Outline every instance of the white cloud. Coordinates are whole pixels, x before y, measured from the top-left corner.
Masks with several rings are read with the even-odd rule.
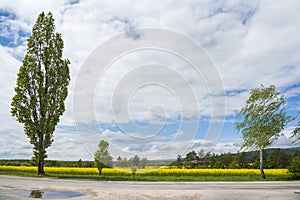
[[[248,27],[246,33],[236,41],[241,46],[234,51],[228,51],[227,46],[223,46],[223,39],[218,44],[217,51],[231,58],[219,60],[219,57],[214,57],[224,79],[226,89],[233,90],[252,88],[261,84],[269,85],[274,83],[277,87],[282,88],[298,83],[300,74],[299,57],[298,58],[300,39],[294,36],[300,33],[300,29],[297,25],[300,16],[295,9],[300,2],[294,1],[275,4],[263,0],[260,4]],[[280,13],[289,13],[283,17]],[[215,50],[212,47],[213,56]]]
[[[12,41],[13,46],[0,46],[0,84],[2,91],[0,102],[2,106],[0,111],[2,124],[0,128],[0,132],[13,136],[24,135],[22,128],[10,115],[10,103],[13,93],[17,71],[26,50],[26,34],[29,34],[37,16],[42,11],[52,11],[55,19],[57,31],[61,32],[65,43],[64,56],[71,60],[71,81],[69,96],[66,102],[66,111],[61,120],[60,126],[74,126],[73,94],[78,74],[84,61],[97,46],[118,33],[136,28],[157,27],[174,30],[184,34],[203,46],[215,63],[222,78],[227,93],[226,100],[226,116],[233,115],[240,109],[248,96],[249,89],[264,84],[275,84],[280,90],[285,92],[287,98],[299,98],[300,55],[300,48],[299,27],[300,15],[297,10],[300,6],[298,0],[281,2],[261,1],[211,1],[207,0],[178,2],[166,1],[155,3],[148,1],[108,1],[84,0],[72,5],[68,0],[60,1],[20,1],[0,1],[0,8],[16,16],[9,19],[5,18],[2,25],[11,29],[2,28],[1,35]],[[90,114],[94,115],[102,122],[112,122],[113,118],[110,100],[114,91],[119,100],[125,100],[124,104],[116,104],[116,116],[120,123],[131,121],[159,123],[164,124],[164,115],[168,118],[177,118],[181,114],[187,118],[198,116],[205,117],[212,115],[212,99],[205,77],[199,78],[191,66],[180,58],[165,52],[145,51],[126,55],[114,62],[104,78],[96,88],[95,113],[87,113],[80,116],[85,119],[91,119]],[[64,152],[60,158],[66,158],[79,159],[80,155],[88,157],[76,135],[56,131],[54,144],[49,151],[49,155],[55,157],[60,152]],[[165,75],[166,70],[162,68],[155,73],[151,74],[136,73],[134,77],[125,76],[130,72],[135,71],[135,67],[151,63],[156,63],[167,66],[172,66],[176,73],[188,81],[188,86],[192,88],[196,98],[187,98],[187,85],[177,77]],[[130,99],[123,99],[127,94],[125,88],[136,89],[137,83],[150,77],[162,80],[169,84],[169,88],[156,85],[150,85],[140,88],[129,94]],[[12,149],[10,137],[0,140],[6,149],[1,149],[0,156],[6,155],[8,149]],[[222,143],[215,147],[219,152],[235,150],[236,146]],[[174,143],[170,145],[172,155],[181,150],[186,143]],[[117,84],[124,78],[132,78],[132,81],[116,89]],[[150,143],[145,148],[156,149],[167,143]],[[221,103],[220,98],[216,98],[214,109],[219,110]],[[88,108],[93,105],[82,101],[82,106]],[[83,88],[83,95],[89,92],[93,88]],[[185,45],[177,41],[173,45],[179,47]],[[89,135],[93,140],[98,141],[98,136]],[[216,116],[223,116],[223,112],[215,112]],[[136,131],[131,134],[141,134]],[[288,105],[294,109],[295,105]],[[169,134],[176,135],[176,131]],[[167,156],[167,152],[160,154]],[[92,144],[96,147],[96,141]],[[76,155],[71,154],[76,151]],[[79,147],[77,151],[75,146]]]
[[[299,143],[294,143],[294,142],[296,138],[294,137],[292,137],[292,133],[295,127],[294,126],[290,126],[292,127],[289,127],[284,130],[283,129],[282,136],[279,137],[277,141],[275,141],[272,145],[272,147],[277,148],[282,148],[295,147],[299,146]]]
[[[82,141],[80,137],[77,133],[66,133],[58,131],[56,131],[54,135],[54,141],[51,147],[50,146],[47,152],[49,160],[50,159],[55,160],[53,159],[60,160],[64,160],[68,157],[68,160],[80,160],[78,159],[87,160],[93,160],[93,152],[89,152],[85,145],[84,146]]]

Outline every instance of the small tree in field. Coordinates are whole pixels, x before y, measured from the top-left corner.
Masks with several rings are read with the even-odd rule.
[[[184,162],[181,155],[178,154],[177,158],[175,162],[176,167],[180,169],[183,167],[184,163]]]
[[[134,166],[138,168],[140,167],[140,159],[136,154],[132,159],[132,166]]]
[[[38,17],[36,22],[32,30],[32,34],[28,41],[27,52],[18,73],[14,96],[11,105],[11,114],[17,118],[17,121],[24,124],[24,131],[33,146],[34,159],[37,163],[38,167],[38,174],[44,174],[44,159],[47,158],[46,149],[53,143],[53,134],[55,127],[59,121],[61,116],[65,110],[64,102],[68,94],[68,87],[70,79],[69,66],[70,63],[68,59],[62,59],[63,49],[64,45],[61,34],[55,32],[54,18],[50,12],[46,16],[43,11]]]
[[[109,143],[103,140],[100,140],[100,142],[98,146],[98,148],[94,154],[94,159],[95,165],[98,169],[99,175],[100,177],[102,173],[102,169],[108,167],[112,167],[113,164],[112,159],[108,151]]]
[[[285,101],[284,96],[279,93],[276,89],[274,85],[266,88],[263,85],[259,88],[255,88],[250,91],[250,95],[244,107],[243,106],[237,117],[244,119],[240,122],[236,122],[236,129],[242,132],[243,136],[243,144],[241,149],[249,149],[251,148],[258,149],[260,153],[260,170],[262,178],[265,179],[266,177],[264,173],[263,166],[263,150],[277,140],[285,126],[289,122],[294,119],[290,116],[288,116],[284,110]]]
[[[142,158],[140,161],[140,167],[144,169],[146,166],[148,161],[147,158]]]

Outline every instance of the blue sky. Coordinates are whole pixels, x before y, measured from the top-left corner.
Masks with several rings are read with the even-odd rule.
[[[82,160],[92,160],[92,156],[100,139],[109,140],[111,154],[116,159],[118,155],[130,157],[134,154],[151,159],[169,159],[193,149],[197,151],[201,149],[218,153],[237,152],[241,145],[241,134],[234,129],[236,115],[248,97],[249,90],[262,84],[267,86],[273,83],[286,98],[286,111],[291,115],[296,115],[300,108],[300,44],[299,11],[300,3],[296,0],[278,2],[268,1],[194,0],[182,2],[168,0],[153,4],[149,1],[98,1],[84,0],[22,1],[0,1],[0,54],[1,118],[0,159],[19,158],[29,159],[32,155],[32,148],[21,126],[10,114],[10,106],[17,73],[26,52],[26,43],[37,15],[43,11],[53,13],[57,31],[61,33],[65,42],[64,57],[71,61],[71,80],[68,97],[66,101],[66,111],[54,133],[54,143],[48,150],[49,159]],[[292,121],[283,132],[284,134],[272,147],[295,147],[300,145],[291,143],[290,133],[296,124]],[[101,61],[109,58],[104,73],[100,74]],[[151,30],[144,28],[153,28],[162,34],[154,35]],[[195,67],[194,63],[200,63],[200,75]],[[130,51],[129,45],[142,47]],[[154,48],[146,48],[149,44]]]

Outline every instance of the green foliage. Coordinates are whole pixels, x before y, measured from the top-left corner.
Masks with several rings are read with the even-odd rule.
[[[276,89],[274,85],[266,88],[263,85],[259,88],[251,89],[249,98],[246,102],[245,106],[241,110],[238,116],[244,120],[240,122],[236,122],[236,129],[242,132],[244,142],[241,148],[246,148],[263,149],[271,145],[273,141],[277,139],[280,135],[286,124],[293,120],[292,116],[288,116],[284,110],[285,102],[284,96],[279,93]]]
[[[30,161],[28,160],[0,160],[0,166],[30,166]]]
[[[266,163],[266,166],[268,166],[268,168],[286,168],[291,161],[291,156],[289,156],[286,152],[281,150],[282,149],[274,149],[276,150],[272,151],[268,157],[269,158]]]
[[[109,143],[103,140],[100,140],[98,147],[98,148],[94,154],[94,159],[95,165],[98,169],[99,173],[100,176],[102,173],[102,169],[106,167],[112,167],[113,164],[112,159],[108,151]]]
[[[147,159],[148,158],[144,158],[140,159],[138,155],[135,155],[135,156],[129,159],[129,160],[125,157],[124,156],[123,160],[121,156],[118,156],[116,164],[117,167],[126,167],[124,168],[128,167],[132,167],[134,166],[138,168],[145,168],[146,166],[146,165],[150,164]]]
[[[124,168],[131,166],[131,165],[125,156],[122,160],[122,157],[119,156],[117,159],[117,163],[116,166],[121,167],[126,167]]]
[[[36,157],[34,156],[33,155],[30,161],[30,165],[33,166],[38,166],[38,161]]]
[[[136,155],[135,155],[132,160],[132,166],[139,167],[140,165],[140,158]]]
[[[50,12],[46,15],[42,12],[38,17],[36,22],[32,30],[32,34],[28,40],[27,52],[18,73],[14,96],[11,105],[11,114],[16,117],[18,122],[23,123],[25,133],[29,138],[34,150],[34,156],[38,162],[39,169],[38,173],[43,174],[44,159],[47,158],[46,149],[53,143],[53,134],[55,127],[59,121],[61,116],[65,110],[64,102],[68,94],[68,87],[70,79],[69,66],[70,63],[68,59],[62,59],[63,50],[64,44],[60,33],[56,33],[53,16]]]
[[[252,163],[253,162],[249,160],[248,157],[247,153],[246,152],[243,152],[236,154],[236,156],[233,161],[234,165],[233,163],[231,167],[234,168],[249,168],[248,163]]]
[[[300,177],[300,157],[294,157],[292,161],[291,162],[290,166],[288,168],[289,172],[293,173],[295,177]]]
[[[187,153],[185,160],[185,167],[189,169],[190,168],[195,168],[196,163],[198,158],[196,152],[194,151],[190,151],[192,152]]]
[[[189,159],[182,157],[179,155],[175,161],[170,166],[175,166],[179,169],[183,167],[188,169],[191,168],[205,169],[209,168],[230,169],[257,169],[260,167],[259,158],[259,151],[240,152],[235,154],[227,153],[219,154],[221,155],[208,153],[204,155],[204,154],[195,157],[189,155],[194,155],[194,151],[187,153],[186,155],[190,157]],[[265,163],[265,168],[270,169],[282,169],[286,168],[290,165],[291,161],[294,157],[300,157],[300,147],[296,148],[284,149],[265,149],[264,152],[263,160]],[[193,162],[193,166],[189,165]]]
[[[175,166],[180,169],[182,168],[184,164],[183,161],[181,154],[180,156],[179,154],[175,162]]]
[[[137,169],[137,167],[136,166],[132,166],[131,171],[132,171],[132,175],[136,175]]]
[[[294,119],[293,117],[287,115],[284,110],[285,102],[284,96],[279,93],[276,89],[274,85],[265,88],[262,84],[261,87],[250,90],[250,96],[246,101],[245,105],[237,116],[244,119],[240,122],[236,122],[236,129],[242,132],[243,136],[243,144],[241,148],[250,149],[252,148],[260,150],[260,167],[262,178],[265,178],[263,167],[263,150],[267,147],[271,145],[281,135],[281,131],[284,129],[285,125]]]
[[[82,160],[80,158],[78,161],[78,167],[82,167]]]

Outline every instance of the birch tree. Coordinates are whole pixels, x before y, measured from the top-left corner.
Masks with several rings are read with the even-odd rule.
[[[261,176],[264,180],[266,177],[263,168],[263,153],[264,149],[272,144],[280,136],[282,131],[287,123],[294,119],[284,111],[285,101],[284,96],[279,93],[276,89],[274,85],[267,87],[262,86],[259,88],[252,89],[244,107],[243,106],[241,110],[238,115],[238,118],[242,118],[242,121],[236,122],[236,129],[243,134],[243,144],[241,149],[255,149],[259,150],[260,154],[260,170]]]

